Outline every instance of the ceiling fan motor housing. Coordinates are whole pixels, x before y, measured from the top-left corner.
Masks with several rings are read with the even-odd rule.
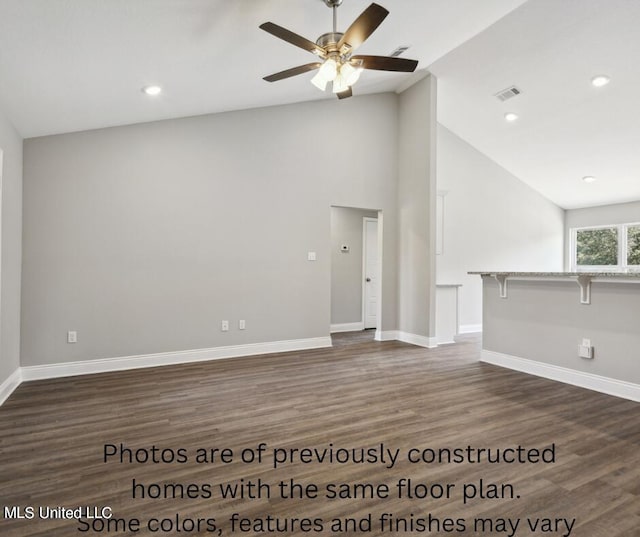
[[[316,44],[321,47],[325,49],[329,53],[333,52],[337,52],[337,45],[344,34],[340,32],[329,32],[322,35],[317,39]]]

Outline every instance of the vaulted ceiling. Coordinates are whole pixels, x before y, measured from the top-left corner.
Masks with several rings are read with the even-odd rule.
[[[573,208],[640,200],[640,25],[640,2],[632,0],[530,0],[497,23],[431,65],[430,69],[438,78],[438,115],[441,123],[525,182],[562,207]],[[513,85],[520,89],[522,94],[503,102],[494,97],[496,93]],[[610,84],[595,88],[590,81],[597,75],[610,76]],[[518,120],[506,122],[504,115],[510,112],[517,114]],[[596,182],[585,183],[582,177],[594,177]]]
[[[400,90],[428,69],[439,78],[439,122],[562,207],[575,207],[640,199],[640,128],[634,119],[640,116],[636,96],[640,73],[636,66],[640,57],[640,2],[632,0],[379,0],[391,13],[358,53],[386,55],[402,44],[411,46],[403,56],[421,61],[415,75],[366,71],[354,89],[354,95]],[[0,0],[0,106],[24,138],[171,118],[329,98],[309,83],[311,73],[271,84],[261,80],[264,75],[313,61],[313,56],[258,29],[259,24],[270,20],[312,40],[332,28],[331,11],[319,0]],[[370,0],[345,0],[338,11],[338,30],[344,30],[369,4]],[[522,94],[502,104],[493,94],[515,83]],[[141,93],[142,86],[159,83],[164,93],[153,99]],[[611,76],[610,85],[595,89],[589,82],[596,74]],[[519,120],[508,124],[503,118],[507,111],[517,112]],[[589,174],[599,180],[588,185],[581,180]]]
[[[265,21],[272,21],[314,41],[332,28],[332,11],[320,0],[0,0],[0,103],[23,136],[28,137],[140,122],[334,97],[330,93],[324,94],[309,83],[312,73],[274,83],[265,82],[261,77],[287,68],[315,61],[315,56],[274,37],[257,28]],[[525,0],[379,0],[391,13],[358,53],[388,55],[399,45],[412,45],[405,57],[419,59],[421,69],[484,29]],[[368,71],[360,80],[354,94],[394,90],[408,75]],[[370,4],[370,0],[345,0],[338,10],[338,29],[343,31]],[[139,91],[147,84],[161,84],[163,95],[151,100]]]

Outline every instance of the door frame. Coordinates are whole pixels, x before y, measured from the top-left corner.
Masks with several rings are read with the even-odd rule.
[[[362,316],[361,314],[363,328],[367,330],[366,323],[366,282],[367,236],[367,222],[376,222],[378,251],[377,254],[378,260],[377,289],[378,303],[376,309],[376,327],[370,327],[379,330],[381,311],[381,262],[380,239],[380,211],[377,218],[369,217],[363,217],[362,253]]]

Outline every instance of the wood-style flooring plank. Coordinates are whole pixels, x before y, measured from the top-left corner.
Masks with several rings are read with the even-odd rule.
[[[330,536],[329,523],[335,517],[361,518],[371,514],[375,526],[366,535],[509,535],[499,530],[481,532],[473,527],[474,518],[521,520],[516,536],[567,535],[567,531],[533,532],[525,528],[526,518],[576,518],[570,534],[579,537],[640,537],[640,404],[478,362],[479,337],[465,335],[457,344],[429,350],[397,342],[374,342],[371,330],[359,334],[335,334],[332,348],[30,382],[22,384],[0,408],[0,508],[15,506],[110,506],[116,518],[130,518],[215,517],[224,537],[231,535],[228,519],[236,512],[244,517],[323,518],[325,531],[310,534]],[[391,469],[379,464],[306,464],[299,461],[273,470],[270,457],[264,464],[244,464],[238,459],[242,448],[254,448],[263,441],[271,448],[375,447],[380,444],[401,450],[400,461]],[[556,444],[555,464],[409,464],[404,457],[409,448],[516,447],[543,448]],[[132,478],[139,483],[214,484],[260,479],[272,485],[271,498],[251,499],[188,498],[184,499],[132,499]],[[355,483],[387,484],[392,493],[388,499],[329,500],[325,498],[298,500],[280,498],[275,483],[292,478],[304,484]],[[78,533],[76,521],[53,519],[7,519],[4,512],[0,513],[1,537],[64,537],[74,535],[219,535],[208,531],[150,532],[143,526],[140,531]],[[131,448],[186,448],[191,459],[185,464],[122,464],[102,461],[103,444],[123,444]],[[399,517],[465,518],[466,528],[460,531],[381,531],[375,523],[384,512]],[[415,499],[397,498],[396,485],[401,478],[411,478],[414,484],[454,484],[452,497]],[[512,485],[519,498],[476,498],[462,504],[462,486],[480,481]],[[236,456],[230,464],[194,464],[193,455],[198,448],[231,448]],[[257,536],[273,533],[249,530],[232,535]],[[280,535],[306,535],[299,530]]]

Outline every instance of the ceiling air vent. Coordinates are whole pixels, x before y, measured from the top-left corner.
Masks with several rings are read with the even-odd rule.
[[[514,86],[512,86],[503,90],[493,95],[503,102],[508,100],[521,94],[521,90]]]
[[[410,48],[409,46],[398,46],[394,51],[389,54],[389,56],[393,57],[397,57],[404,53],[404,52]]]

